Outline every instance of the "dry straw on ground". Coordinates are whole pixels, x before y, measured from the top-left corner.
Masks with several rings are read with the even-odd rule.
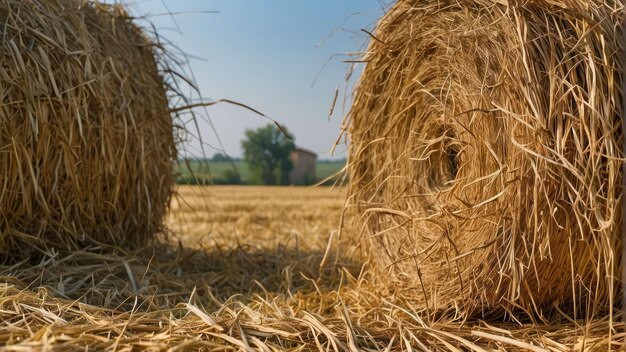
[[[2,94],[0,119],[0,250],[20,250],[23,256],[28,250],[77,249],[89,245],[135,246],[146,242],[161,226],[170,197],[176,153],[172,118],[169,113],[166,86],[153,55],[159,48],[133,22],[121,5],[110,6],[81,0],[9,0],[0,3],[0,21],[3,25],[1,41],[3,49],[0,55],[0,90]]]
[[[624,334],[607,335],[608,317],[588,322],[571,320],[566,316],[552,317],[548,325],[475,321],[461,322],[444,319],[432,320],[377,277],[358,254],[357,244],[332,235],[341,214],[345,194],[326,188],[213,187],[208,194],[195,187],[182,187],[168,224],[183,232],[180,245],[175,242],[124,254],[88,252],[54,253],[34,265],[26,261],[7,265],[0,264],[0,343],[6,351],[44,350],[53,351],[115,350],[183,351],[210,350],[243,351],[537,351],[548,352],[603,351],[623,347]],[[624,332],[623,323],[616,323],[615,328]]]
[[[405,288],[405,294],[420,302],[420,311],[432,315],[488,316],[509,313],[512,318],[548,322],[549,317],[566,313],[573,318],[594,319],[613,314],[619,281],[621,202],[621,103],[622,3],[614,0],[529,1],[463,0],[459,1],[399,0],[379,24],[365,59],[367,63],[349,116],[351,203],[360,209],[362,228],[382,271],[391,273],[395,283]]]

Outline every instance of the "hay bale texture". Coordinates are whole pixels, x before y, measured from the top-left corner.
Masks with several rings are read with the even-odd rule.
[[[355,93],[353,107],[349,115],[350,163],[350,200],[360,211],[363,231],[381,271],[389,274],[404,293],[421,301],[424,311],[467,315],[523,311],[538,318],[559,310],[590,317],[615,305],[621,249],[620,233],[621,211],[621,78],[620,55],[625,55],[620,43],[623,8],[620,1],[572,0],[568,1],[444,0],[399,0],[380,22],[365,58],[366,68]]]
[[[0,196],[0,250],[16,251],[83,248],[87,245],[139,246],[160,229],[171,193],[176,149],[172,119],[168,111],[167,91],[154,57],[154,46],[120,5],[111,6],[80,0],[8,0],[0,2],[0,22],[2,26],[0,60]]]

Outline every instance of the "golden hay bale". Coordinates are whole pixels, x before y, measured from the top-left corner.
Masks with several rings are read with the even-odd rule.
[[[91,244],[127,246],[144,244],[160,227],[170,198],[176,150],[172,119],[169,113],[165,85],[155,62],[153,44],[132,21],[121,6],[110,6],[79,0],[8,0],[0,3],[0,21],[3,25],[0,59],[0,90],[2,97],[0,118],[0,249],[7,250],[54,247],[58,249],[74,249]]]
[[[360,210],[364,234],[380,268],[390,273],[402,290],[423,302],[428,312],[496,313],[520,308],[533,316],[548,314],[556,306],[589,316],[615,304],[620,258],[621,187],[620,56],[624,54],[620,43],[622,6],[619,1],[574,0],[561,2],[538,0],[521,2],[498,0],[399,0],[380,22],[365,59],[367,65],[355,94],[353,107],[349,115],[351,203]]]

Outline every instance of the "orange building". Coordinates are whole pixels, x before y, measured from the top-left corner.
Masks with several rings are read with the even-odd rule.
[[[309,185],[316,182],[316,166],[317,154],[309,150],[296,147],[291,153],[290,157],[293,164],[293,168],[289,175],[290,184],[295,185]]]

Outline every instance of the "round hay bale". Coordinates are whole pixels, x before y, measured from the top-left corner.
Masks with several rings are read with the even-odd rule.
[[[365,58],[366,68],[354,95],[354,104],[349,116],[350,162],[350,203],[359,209],[363,232],[379,268],[393,279],[403,293],[422,302],[425,311],[469,315],[520,311],[541,317],[557,308],[590,315],[613,306],[619,281],[621,202],[621,78],[620,55],[625,55],[620,43],[623,7],[619,1],[574,0],[559,2],[537,0],[521,2],[490,0],[399,0],[381,20]]]
[[[132,21],[121,5],[111,6],[80,0],[8,0],[0,3],[0,20],[3,24],[0,58],[0,193],[0,250],[46,250],[52,247],[67,250],[83,248],[87,245],[99,245],[128,247],[143,245],[160,229],[169,201],[174,180],[173,169],[176,158],[176,149],[172,118],[169,113],[166,88],[155,61],[153,44]]]

